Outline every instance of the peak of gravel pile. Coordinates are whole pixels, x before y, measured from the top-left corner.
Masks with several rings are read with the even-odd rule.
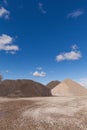
[[[56,81],[52,81],[46,85],[47,88],[51,90],[52,89],[56,86],[60,84],[61,82],[57,80]]]
[[[51,94],[54,96],[83,96],[87,95],[87,90],[82,86],[76,82],[70,79],[65,79],[65,80],[58,85],[57,85],[51,90]]]
[[[50,91],[46,88],[47,87],[37,82],[30,80],[5,80],[1,82],[0,85],[0,96],[3,97],[35,97],[40,96],[38,97],[45,96],[49,96],[51,95]]]

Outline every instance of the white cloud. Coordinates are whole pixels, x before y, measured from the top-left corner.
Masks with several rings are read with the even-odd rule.
[[[87,87],[87,78],[81,78],[79,82],[82,86]]]
[[[76,49],[78,48],[77,45],[73,45],[72,48],[73,49],[69,52],[62,53],[56,56],[56,59],[58,62],[66,60],[79,60],[82,56],[81,52]]]
[[[40,77],[45,77],[46,75],[46,73],[45,72],[41,72],[35,71],[33,74],[32,72],[33,76]]]
[[[6,19],[9,19],[10,12],[6,9],[4,7],[0,7],[0,15],[1,19],[2,17]]]
[[[73,51],[69,52],[60,54],[57,56],[56,55],[56,59],[59,63],[59,61],[70,60],[77,60],[81,58],[82,56],[80,51]]]
[[[47,12],[44,8],[44,7],[43,3],[39,2],[38,5],[38,6],[40,10],[43,14],[46,14]]]
[[[73,44],[71,48],[74,50],[80,49],[79,48],[75,43],[74,46]]]
[[[14,45],[12,44],[14,39],[12,39],[14,38],[5,34],[2,34],[0,37],[0,50],[7,51],[5,52],[10,52],[11,54],[14,53],[19,50],[19,47],[16,45]]]
[[[77,9],[79,10],[76,10],[72,12],[67,15],[68,18],[76,18],[84,14],[83,10]]]
[[[2,36],[0,36],[0,44],[6,45],[7,44],[11,44],[13,40],[13,38],[5,34],[2,34]]]

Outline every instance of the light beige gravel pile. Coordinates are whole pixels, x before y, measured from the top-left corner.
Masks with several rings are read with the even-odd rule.
[[[82,86],[76,82],[70,79],[65,79],[64,81],[57,85],[52,89],[51,90],[52,95],[55,96],[83,96],[87,95],[87,89]]]

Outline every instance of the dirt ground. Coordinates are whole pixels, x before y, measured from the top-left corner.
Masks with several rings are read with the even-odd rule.
[[[4,98],[0,98],[0,130],[87,130],[87,99],[86,95],[85,97],[81,96],[83,97],[50,97],[26,98],[22,98],[16,99],[18,98],[12,99]]]

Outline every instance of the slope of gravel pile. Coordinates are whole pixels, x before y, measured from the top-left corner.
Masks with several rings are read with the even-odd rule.
[[[31,80],[5,80],[1,82],[0,87],[0,96],[3,97],[30,97],[45,96],[50,96],[51,94],[49,90],[43,85],[37,82],[35,82]]]
[[[67,79],[65,80],[58,85],[54,87],[51,91],[52,95],[55,96],[83,96],[87,95],[87,89],[82,86],[74,81],[70,79]]]
[[[55,80],[57,81],[52,81],[46,85],[47,88],[51,90],[52,89],[56,86],[60,84],[62,82]]]

